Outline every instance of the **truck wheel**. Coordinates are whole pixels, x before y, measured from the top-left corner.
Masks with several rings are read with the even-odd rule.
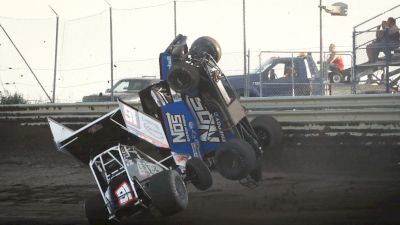
[[[88,224],[91,225],[104,225],[111,224],[111,221],[108,220],[108,212],[102,197],[100,193],[97,194],[92,196],[91,196],[85,200],[84,205],[85,213],[88,220]]]
[[[266,149],[275,147],[282,143],[283,136],[283,132],[281,127],[277,120],[272,117],[273,116],[263,115],[265,116],[260,116],[251,121],[251,124],[257,136],[260,143],[264,150]]]
[[[171,215],[179,212],[183,210],[187,207],[188,203],[188,195],[186,187],[182,178],[176,171],[171,170],[167,170],[156,174],[151,177],[150,184],[150,190],[153,204],[156,209],[163,215]]]
[[[200,78],[200,74],[197,69],[197,68],[183,61],[179,61],[174,64],[173,65],[168,75],[168,79],[167,81],[170,87],[170,88],[179,93],[187,93],[189,92],[198,85]]]
[[[201,159],[197,158],[192,158],[187,161],[186,165],[186,169],[187,177],[196,188],[203,191],[206,190],[212,186],[213,180],[212,182],[212,177],[209,169]]]
[[[203,57],[203,52],[210,54],[217,63],[220,60],[221,56],[221,48],[218,42],[214,39],[208,36],[204,36],[195,40],[192,44],[190,49],[190,53],[196,58],[200,58]]]
[[[243,140],[239,139],[232,139],[222,144],[220,148],[216,151],[215,158],[216,164],[216,168],[222,176],[228,179],[233,180],[239,180],[244,178],[249,175],[250,171],[254,169],[256,165],[256,155],[254,150],[250,144]]]
[[[341,83],[343,80],[343,78],[341,74],[333,73],[329,75],[330,79],[330,82],[333,83]]]

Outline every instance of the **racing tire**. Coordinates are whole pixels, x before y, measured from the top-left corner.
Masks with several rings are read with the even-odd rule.
[[[201,159],[197,158],[192,158],[187,161],[186,166],[186,171],[187,177],[196,188],[197,189],[202,191],[206,190],[211,187],[213,182],[211,174],[209,169],[206,165]]]
[[[162,215],[166,216],[170,215],[175,214],[187,208],[188,202],[188,193],[184,182],[182,178],[176,171],[172,170],[167,170],[156,174],[151,177],[150,182],[150,190],[151,194],[152,202],[154,206]]]
[[[256,154],[254,150],[250,144],[243,140],[235,138],[228,141],[222,144],[215,154],[216,168],[219,173],[224,177],[231,180],[239,180],[244,178],[248,176],[251,171],[256,167]]]
[[[340,74],[335,73],[331,73],[329,77],[330,77],[330,82],[333,83],[337,84],[338,83],[342,83],[343,81],[343,76]]]
[[[102,197],[100,193],[97,194],[89,197],[90,198],[85,199],[84,204],[85,214],[87,218],[88,222],[89,225],[108,225],[115,224],[109,220],[108,219],[107,214],[108,216],[108,212]]]
[[[192,44],[190,50],[191,55],[195,58],[199,58],[203,57],[203,54],[206,53],[212,56],[215,61],[219,62],[220,59],[222,54],[221,52],[221,48],[218,42],[214,39],[208,36],[204,36],[195,40]]]
[[[258,140],[264,150],[271,148],[273,148],[282,144],[283,136],[283,132],[281,126],[277,120],[271,116],[265,115],[264,116],[260,116],[251,121],[251,125],[253,128],[258,138]]]
[[[187,93],[191,91],[193,89],[198,86],[200,79],[200,74],[196,67],[193,66],[183,61],[179,61],[172,65],[170,72],[169,72],[167,81],[171,89],[178,93]]]

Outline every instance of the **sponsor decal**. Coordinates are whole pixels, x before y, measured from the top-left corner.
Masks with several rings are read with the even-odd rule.
[[[186,100],[196,118],[198,124],[198,128],[200,132],[200,140],[204,142],[210,142],[217,143],[226,141],[225,135],[222,129],[222,123],[220,119],[219,115],[216,111],[212,114],[207,110],[206,110],[201,101],[200,97],[187,97]]]
[[[167,68],[170,69],[172,65],[172,60],[171,56],[167,56],[166,58],[167,62]]]
[[[118,200],[118,204],[121,206],[123,206],[130,202],[135,200],[135,199],[132,195],[131,190],[128,185],[127,182],[124,181],[115,191],[114,193]]]
[[[134,165],[133,160],[130,154],[127,149],[126,149],[123,147],[121,147],[120,150],[122,157],[127,167],[133,165],[133,163]]]
[[[173,115],[169,113],[166,113],[166,115],[168,122],[170,132],[173,139],[172,142],[175,143],[179,143],[188,142],[190,141],[187,129],[186,130],[186,125],[185,116],[183,115],[177,114],[179,115]]]
[[[151,120],[149,120],[145,117],[143,117],[143,126],[153,137],[158,139],[162,139],[164,138],[164,134],[162,129],[160,130],[157,122],[156,124]]]
[[[225,134],[222,127],[222,122],[220,118],[220,116],[218,112],[214,112],[213,114],[214,120],[215,118],[215,123],[219,134],[222,142],[226,142],[226,139]]]
[[[187,155],[183,155],[172,152],[173,157],[176,164],[180,166],[185,166],[187,161],[187,160],[191,157]]]
[[[169,146],[167,139],[164,133],[163,127],[159,121],[124,104],[119,101],[120,108],[127,128],[129,132],[159,147],[168,148]]]

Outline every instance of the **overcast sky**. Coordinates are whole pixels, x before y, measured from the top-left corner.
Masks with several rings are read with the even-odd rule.
[[[55,16],[49,5],[60,15],[58,65],[56,94],[58,102],[72,102],[79,101],[83,95],[100,92],[109,87],[110,73],[109,18],[108,3],[102,0],[0,0],[0,21],[28,61],[50,96],[52,95],[55,34]],[[115,80],[125,77],[152,75],[158,76],[158,54],[165,49],[174,36],[173,11],[173,0],[108,0],[113,7],[114,65]],[[319,51],[319,0],[246,0],[247,47],[251,52],[251,69],[256,69],[258,64],[258,52],[264,50],[284,50]],[[205,35],[214,37],[221,45],[223,52],[221,67],[228,74],[240,74],[243,69],[243,52],[242,0],[177,0],[177,32],[188,36],[189,44],[198,37]],[[367,19],[399,4],[398,0],[373,1],[369,0],[343,0],[349,5],[348,17],[334,17],[324,13],[323,22],[324,50],[331,43],[335,43],[340,51],[351,51],[353,27]],[[1,31],[0,38],[0,91],[19,92],[30,100],[48,100],[5,35]],[[329,5],[337,1],[323,0],[323,5]],[[396,15],[383,15],[382,19],[388,16],[399,16],[400,10],[396,10]]]

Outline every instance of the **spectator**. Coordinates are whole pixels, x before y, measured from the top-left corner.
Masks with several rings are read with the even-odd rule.
[[[277,78],[277,76],[274,69],[271,69],[269,75],[269,79],[272,80],[273,80]]]
[[[290,65],[286,67],[284,74],[285,77],[296,76],[297,76],[297,73],[295,69]]]
[[[338,74],[342,74],[342,73],[344,69],[344,65],[343,60],[341,56],[336,54],[336,47],[333,43],[329,45],[329,50],[330,54],[328,59],[327,60],[328,65],[329,63],[329,67],[330,71],[331,71]]]
[[[368,60],[369,64],[377,61],[379,53],[385,50],[386,44],[390,50],[399,47],[399,38],[400,36],[399,29],[396,24],[396,20],[392,17],[389,17],[387,21],[382,21],[382,24],[377,27],[376,38],[371,44],[367,45],[366,52],[367,52]],[[385,38],[385,35],[387,35],[387,38]]]

